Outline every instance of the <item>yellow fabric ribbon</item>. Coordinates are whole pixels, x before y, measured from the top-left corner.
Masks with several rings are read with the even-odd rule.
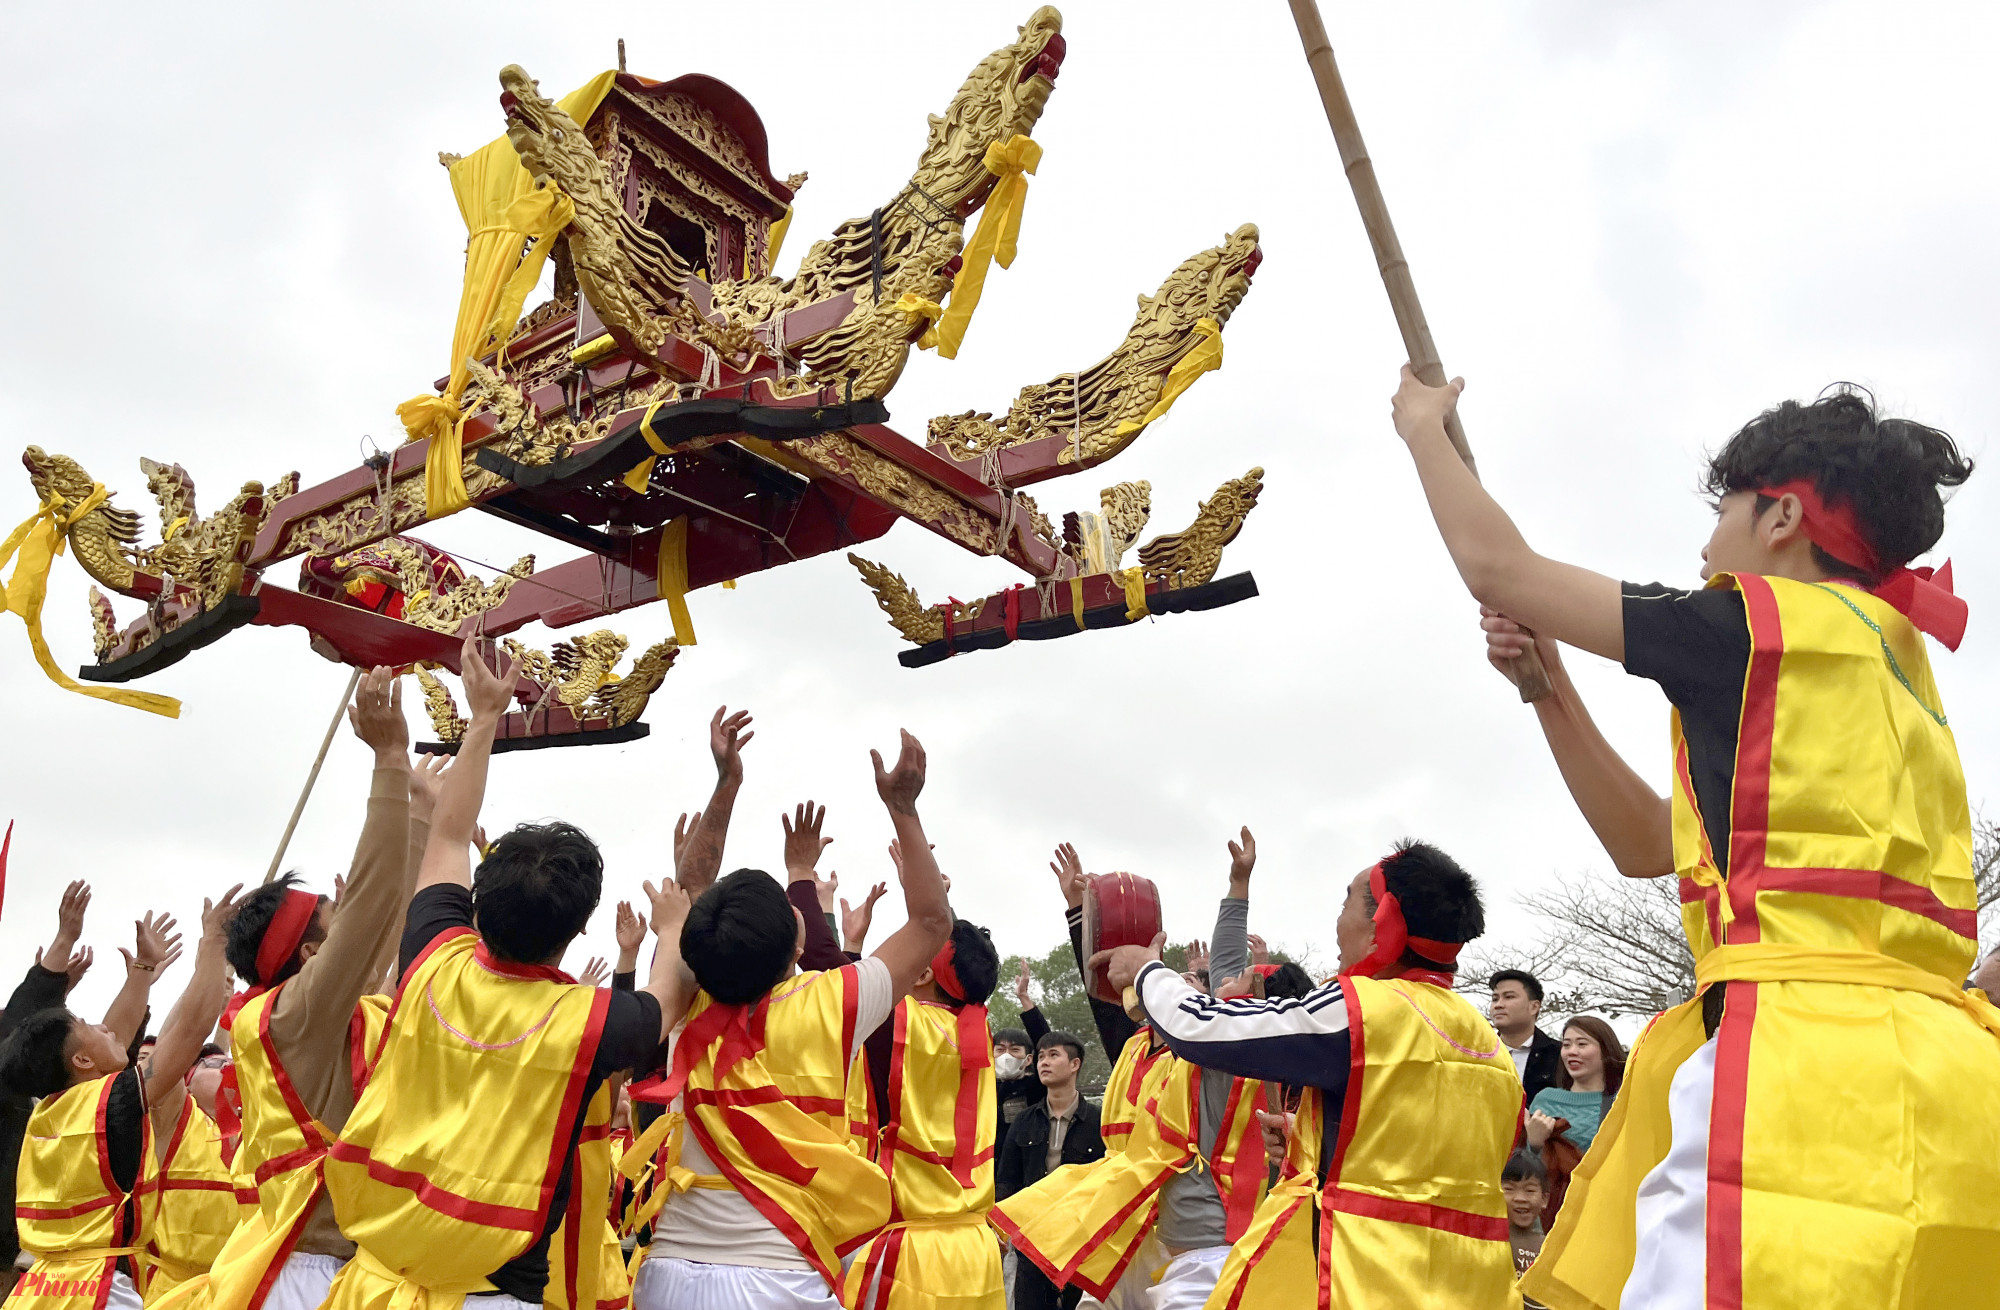
[[[1128,606],[1127,621],[1135,622],[1150,614],[1146,599],[1145,582],[1142,569],[1135,567],[1117,571],[1114,575],[1123,587]]]
[[[1068,579],[1072,615],[1079,631],[1086,630],[1085,614],[1082,593],[1082,580],[1079,576]]]
[[[645,495],[649,489],[650,477],[658,457],[668,453],[668,447],[652,428],[654,418],[664,403],[655,401],[648,409],[640,426],[640,433],[654,453],[629,470],[622,480],[627,487],[638,494]]]
[[[0,610],[18,614],[25,622],[35,659],[51,681],[71,692],[172,718],[179,718],[180,701],[163,695],[112,687],[86,687],[73,680],[55,663],[42,630],[41,613],[46,600],[48,577],[54,558],[65,552],[68,528],[102,505],[110,495],[103,485],[94,483],[91,492],[69,513],[67,499],[51,488],[48,498],[0,544],[0,569],[19,552],[19,559],[11,579],[0,585]]]
[[[938,322],[946,313],[945,309],[936,302],[922,298],[911,292],[905,292],[892,307],[896,310],[926,320],[928,327],[916,343],[919,349],[932,349],[938,345]]]
[[[687,558],[687,517],[681,516],[672,520],[663,527],[657,562],[657,595],[667,603],[674,628],[675,640],[680,646],[692,646],[697,642],[685,598],[688,587]]]
[[[766,273],[775,272],[775,267],[794,213],[793,207],[788,206],[783,215],[771,224],[767,239]],[[745,276],[750,276],[746,267]]]
[[[502,355],[526,297],[536,283],[556,237],[574,219],[574,202],[550,181],[538,188],[505,135],[450,165],[453,191],[469,234],[459,310],[453,336],[451,370],[444,394],[419,395],[397,407],[409,441],[430,438],[426,459],[426,515],[433,520],[457,512],[470,504],[463,478],[463,416],[459,404],[469,378],[469,362],[492,349]],[[607,71],[557,103],[580,123],[588,120],[615,80],[616,72]]]
[[[1203,374],[1220,368],[1223,360],[1223,346],[1220,323],[1212,318],[1204,318],[1197,321],[1196,330],[1202,337],[1170,369],[1160,396],[1141,420],[1121,420],[1113,436],[1123,436],[1138,431],[1164,416],[1179,397]]]
[[[944,358],[955,358],[970,320],[981,298],[989,264],[997,261],[1002,268],[1010,268],[1017,252],[1017,242],[1027,191],[1026,175],[1035,173],[1043,153],[1041,145],[1025,135],[1016,135],[1005,143],[990,143],[984,156],[984,168],[998,177],[983,209],[978,227],[963,253],[962,263],[953,285],[949,306],[935,326],[938,354]]]
[[[1697,987],[1721,981],[1790,982],[1818,982],[1866,985],[1919,992],[1960,1006],[1970,1017],[1996,1035],[2000,1035],[2000,1011],[1980,992],[1966,991],[1953,982],[1889,956],[1869,952],[1815,949],[1775,943],[1745,943],[1717,946],[1696,963]]]

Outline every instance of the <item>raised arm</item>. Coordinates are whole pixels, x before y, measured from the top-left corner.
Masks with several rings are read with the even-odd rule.
[[[393,980],[405,925],[407,910],[419,876],[443,779],[453,760],[451,756],[428,753],[409,766],[409,807],[403,871],[394,911],[379,939],[379,945],[368,974],[371,979]],[[394,991],[392,982],[387,990]]]
[[[429,840],[414,891],[442,882],[471,887],[470,846],[483,802],[491,751],[499,721],[512,699],[519,671],[519,660],[511,657],[498,675],[486,662],[475,635],[468,634],[461,650],[461,674],[471,714],[452,767],[445,773],[434,813]]]
[[[893,770],[885,770],[879,751],[871,751],[878,793],[889,811],[896,834],[897,858],[905,898],[907,922],[888,937],[872,955],[888,966],[894,998],[900,1000],[924,973],[949,938],[952,922],[946,886],[917,812],[916,802],[926,780],[926,757],[923,747],[909,732],[902,731],[900,754]]]
[[[228,920],[234,912],[239,883],[214,902],[204,899],[201,937],[197,945],[192,976],[162,1025],[147,1074],[146,1093],[148,1106],[158,1115],[165,1114],[169,1131],[185,1089],[184,1080],[229,998],[228,968],[225,956]],[[162,1126],[156,1116],[156,1131]]]
[[[1394,428],[1408,445],[1441,536],[1465,584],[1477,600],[1537,632],[1615,660],[1623,661],[1624,637],[1619,585],[1614,579],[1539,555],[1529,546],[1508,515],[1488,493],[1452,447],[1443,424],[1464,386],[1462,378],[1437,389],[1423,384],[1406,365],[1393,404]]]
[[[657,890],[650,881],[642,885],[651,906],[650,925],[659,938],[645,991],[659,1003],[661,1014],[660,1044],[665,1045],[673,1029],[684,1017],[698,989],[692,972],[684,963],[680,947],[680,939],[692,898],[671,879],[663,879]]]
[[[0,1013],[0,1038],[7,1036],[20,1021],[37,1012],[61,1006],[69,988],[74,985],[72,971],[78,976],[89,967],[90,953],[87,947],[79,951],[76,946],[91,897],[90,885],[80,880],[69,883],[59,905],[58,927],[48,946],[37,950],[36,960],[6,1003],[5,1011]]]
[[[708,890],[719,874],[733,807],[743,780],[742,748],[754,738],[751,715],[742,711],[730,716],[725,705],[718,708],[710,723],[710,746],[717,770],[717,782],[707,807],[698,813],[683,848],[676,851],[676,882],[693,898]]]
[[[1209,967],[1210,992],[1218,990],[1224,981],[1243,975],[1253,963],[1248,937],[1249,886],[1256,859],[1256,843],[1249,829],[1242,827],[1239,841],[1227,843],[1230,856],[1228,891],[1218,908],[1210,950]]]
[[[164,972],[181,954],[181,939],[172,916],[149,913],[135,924],[136,936],[135,951],[120,950],[126,963],[127,975],[125,984],[104,1015],[104,1024],[112,1030],[121,1045],[130,1046],[138,1036],[145,1020],[150,990]]]
[[[816,873],[816,860],[833,839],[821,836],[826,809],[808,800],[798,806],[792,816],[779,816],[784,834],[783,850],[787,876],[787,897],[802,919],[805,938],[798,965],[804,970],[825,970],[843,967],[849,961],[835,938],[825,910],[837,885],[837,872],[821,880]]]
[[[638,957],[646,935],[647,924],[636,915],[630,902],[620,901],[616,907],[615,920],[615,937],[620,949],[613,975],[613,988],[621,990],[636,990],[636,974]]]
[[[1674,872],[1671,806],[1611,746],[1594,722],[1564,667],[1557,643],[1545,637],[1533,639],[1516,623],[1487,607],[1482,618],[1491,662],[1511,681],[1510,662],[1533,643],[1550,678],[1552,693],[1534,703],[1544,735],[1573,799],[1621,874],[1630,877],[1658,877]]]
[[[1090,990],[1090,971],[1087,967],[1083,949],[1081,922],[1086,874],[1078,854],[1072,844],[1062,843],[1056,850],[1050,866],[1066,902],[1066,919],[1072,950],[1095,1026],[1108,1058],[1114,1060],[1138,1028],[1138,1024],[1118,1005],[1099,1000]]]

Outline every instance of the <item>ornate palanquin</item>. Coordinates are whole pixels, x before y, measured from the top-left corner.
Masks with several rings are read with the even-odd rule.
[[[992,261],[1006,267],[1038,148],[1031,139],[1065,54],[1059,13],[1045,7],[975,69],[929,132],[915,172],[882,206],[814,244],[789,280],[770,275],[772,253],[805,175],[774,176],[760,118],[736,91],[704,75],[657,82],[620,72],[597,79],[573,117],[515,65],[500,72],[511,171],[554,229],[515,240],[506,269],[552,265],[554,292],[437,383],[408,444],[315,486],[247,484],[223,511],[202,519],[184,470],[145,464],[161,513],[159,544],[142,547],[139,517],[104,500],[62,525],[77,558],[101,587],[145,603],[144,616],[121,629],[109,599],[93,588],[98,661],[83,678],[117,683],[148,675],[244,624],[304,626],[319,652],[351,665],[418,666],[440,738],[450,743],[462,725],[435,667],[456,668],[465,631],[503,640],[527,659],[500,748],[629,739],[646,731],[637,719],[692,632],[685,593],[878,538],[902,518],[1023,570],[1025,582],[973,602],[927,606],[889,569],[849,554],[894,626],[911,643],[904,664],[1228,603],[1256,594],[1248,573],[1217,580],[1221,553],[1258,500],[1262,469],[1225,482],[1188,528],[1132,550],[1150,515],[1150,484],[1123,482],[1056,527],[1024,488],[1114,458],[1221,357],[1221,333],[1262,258],[1250,224],[1176,267],[1104,360],[1023,389],[1003,414],[969,411],[930,419],[921,441],[890,428],[884,399],[919,344],[953,355]],[[465,505],[585,551],[584,557],[538,570],[531,554],[486,581],[410,532]],[[511,637],[532,622],[565,629],[664,598],[676,632],[617,673],[627,639],[602,629],[536,652]],[[83,506],[97,485],[75,461],[31,446],[23,457],[44,506]],[[439,475],[463,478],[462,502],[441,501]],[[299,558],[298,587],[279,586],[271,570]],[[463,160],[441,155],[460,186]]]

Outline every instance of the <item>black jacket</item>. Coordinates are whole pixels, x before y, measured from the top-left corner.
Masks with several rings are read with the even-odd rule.
[[[1543,1089],[1556,1086],[1561,1069],[1560,1054],[1560,1042],[1537,1028],[1533,1035],[1523,1076],[1523,1085],[1526,1104],[1531,1104],[1538,1093]]]
[[[0,1229],[0,1261],[10,1268],[19,1250],[14,1208],[17,1166],[28,1120],[35,1105],[31,1097],[0,1086],[0,1176],[3,1180],[6,1222]],[[23,1020],[40,1011],[64,1005],[68,984],[67,974],[44,969],[39,962],[30,966],[25,977],[7,1002],[5,1011],[0,1013],[0,1039],[6,1038]]]
[[[1045,1100],[1027,1107],[1012,1125],[996,1157],[996,1195],[1001,1201],[1048,1175],[1047,1156],[1051,1125]],[[1078,1286],[1058,1290],[1030,1260],[1018,1253],[1011,1310],[1069,1310],[1077,1305],[1083,1290]],[[1061,1153],[1062,1164],[1081,1164],[1100,1159],[1105,1155],[1099,1108],[1086,1098],[1079,1097],[1074,1119],[1065,1136]]]

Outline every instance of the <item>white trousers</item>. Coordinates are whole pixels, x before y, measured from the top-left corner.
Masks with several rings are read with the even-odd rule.
[[[632,1291],[632,1310],[840,1310],[839,1303],[819,1274],[809,1270],[780,1270],[695,1262],[673,1258],[653,1258],[642,1263]],[[467,1310],[480,1310],[468,1304]]]
[[[316,1310],[327,1301],[331,1283],[347,1262],[334,1256],[294,1251],[286,1260],[273,1283],[264,1305],[265,1310]]]
[[[1192,1249],[1172,1258],[1147,1292],[1145,1304],[1149,1310],[1201,1310],[1216,1286],[1222,1268],[1231,1248],[1222,1246]]]
[[[1134,1256],[1125,1273],[1111,1289],[1109,1295],[1101,1303],[1087,1294],[1080,1301],[1079,1310],[1150,1310],[1151,1303],[1149,1299],[1156,1278],[1167,1261],[1167,1256],[1156,1237],[1149,1235]]]
[[[1643,1180],[1636,1196],[1636,1250],[1633,1268],[1620,1299],[1620,1310],[1701,1310],[1705,1304],[1706,1205],[1707,1155],[1713,1097],[1717,1042],[1711,1039],[1677,1068],[1668,1092],[1672,1140],[1667,1155]]]
[[[104,1304],[104,1310],[142,1310],[143,1300],[131,1279],[121,1271],[114,1271]]]

